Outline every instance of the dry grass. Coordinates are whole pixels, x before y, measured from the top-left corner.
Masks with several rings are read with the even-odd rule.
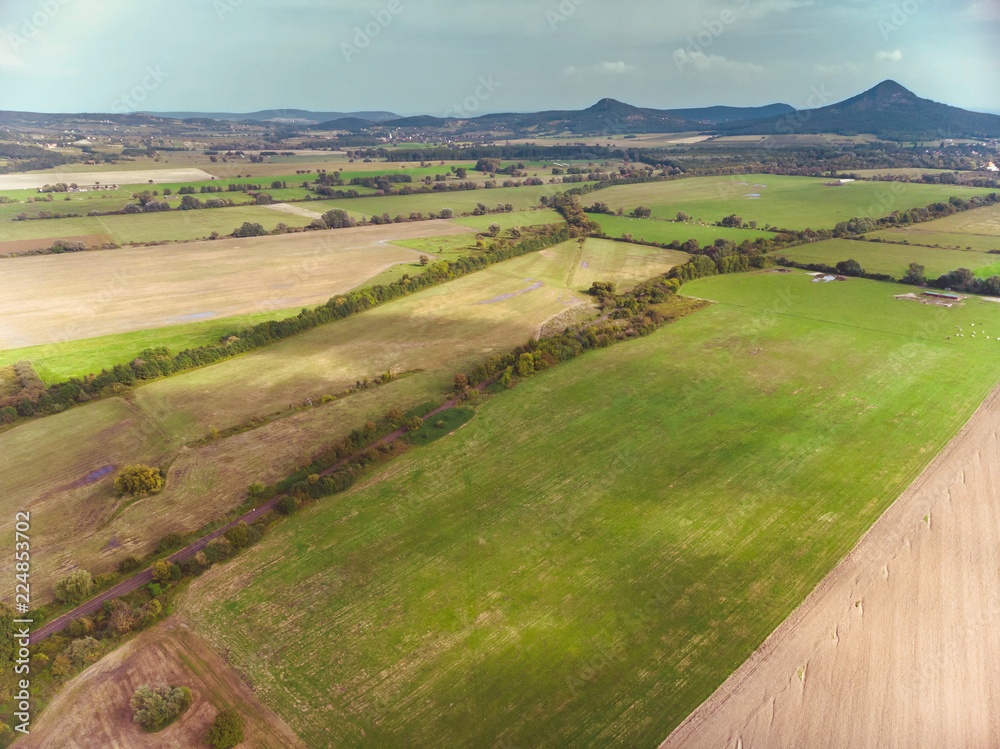
[[[0,303],[0,317],[4,319],[0,348],[15,348],[166,326],[191,321],[318,304],[361,283],[393,264],[418,260],[418,252],[389,243],[395,240],[472,232],[467,228],[440,221],[192,243],[180,245],[15,258],[2,261],[5,291]]]
[[[260,702],[236,673],[179,619],[170,618],[132,640],[71,680],[32,726],[30,735],[13,745],[19,749],[187,749],[204,746],[205,733],[219,711],[233,707],[243,716],[245,740],[239,746],[248,749],[304,749],[304,745],[278,716]],[[133,721],[128,703],[137,686],[159,682],[191,688],[193,704],[177,721],[158,733],[147,734]]]

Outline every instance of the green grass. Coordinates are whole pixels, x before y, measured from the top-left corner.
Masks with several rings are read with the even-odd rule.
[[[474,237],[470,235],[448,235],[440,237],[422,238],[395,241],[391,243],[425,253],[434,262],[442,260],[456,260],[474,252]],[[377,285],[385,285],[400,279],[404,275],[414,276],[422,272],[423,268],[418,260],[411,263],[399,263],[388,268],[364,282],[361,287],[369,287]]]
[[[896,210],[925,206],[957,195],[965,197],[987,194],[992,190],[954,186],[862,181],[836,187],[826,187],[826,179],[775,175],[740,175],[724,177],[709,177],[614,187],[584,197],[584,202],[603,201],[613,208],[622,208],[628,212],[641,205],[651,208],[655,218],[673,219],[681,210],[701,222],[714,223],[731,214],[738,214],[746,221],[755,220],[762,229],[766,224],[789,229],[833,229],[836,224],[856,216],[884,217]],[[760,194],[758,199],[748,198],[752,194]]]
[[[753,241],[762,238],[774,238],[774,234],[770,232],[709,226],[699,224],[647,219],[639,219],[599,214],[589,214],[590,218],[598,223],[607,236],[619,238],[626,234],[630,234],[637,240],[668,244],[675,240],[682,243],[692,239],[697,240],[700,246],[710,246],[719,238],[731,240],[739,244],[746,240]],[[585,197],[584,204],[589,204]]]
[[[977,271],[989,268],[1000,262],[1000,256],[981,252],[924,247],[920,246],[846,240],[829,240],[794,247],[774,252],[773,256],[786,258],[804,264],[816,263],[834,266],[841,261],[855,258],[868,273],[884,273],[899,279],[905,274],[910,263],[917,263],[925,266],[925,276],[935,278],[949,271],[962,267]]]
[[[331,208],[341,208],[358,217],[388,214],[393,218],[398,215],[408,216],[412,211],[427,214],[450,208],[457,214],[471,213],[480,202],[489,209],[494,209],[499,204],[511,204],[516,212],[537,206],[540,198],[564,191],[569,187],[561,184],[546,185],[534,187],[484,189],[448,192],[324,201],[313,201],[308,205],[312,209],[322,212]],[[502,216],[491,217],[496,220]]]
[[[221,336],[233,330],[250,327],[260,322],[288,317],[298,313],[301,307],[182,324],[105,336],[14,349],[0,350],[0,367],[24,360],[32,361],[43,380],[49,385],[73,377],[79,377],[98,372],[115,364],[131,361],[144,348],[164,346],[175,352],[217,342]]]
[[[456,407],[444,411],[430,418],[417,430],[407,434],[406,439],[414,445],[426,445],[436,441],[449,434],[471,420],[476,413],[472,408],[464,407]]]
[[[892,300],[896,286],[862,281],[819,286],[799,273],[718,277],[690,284],[685,291],[720,303],[640,340],[597,351],[543,373],[485,404],[459,434],[403,457],[355,490],[311,507],[279,528],[259,547],[196,581],[179,606],[252,682],[260,695],[312,746],[655,746],[742,663],[825,575],[962,425],[997,380],[1000,345],[946,342],[945,331],[955,324],[986,321],[1000,331],[1000,307],[975,301],[951,310]]]
[[[454,223],[469,227],[481,232],[487,231],[492,223],[498,223],[504,231],[516,228],[549,224],[561,224],[564,220],[560,213],[552,210],[540,209],[538,210],[522,210],[507,214],[476,216],[471,216],[454,219]]]

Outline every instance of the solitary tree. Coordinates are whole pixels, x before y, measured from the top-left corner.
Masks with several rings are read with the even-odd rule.
[[[865,272],[861,265],[855,259],[850,259],[837,263],[836,268],[837,272],[843,275],[859,277],[863,276]]]
[[[902,278],[903,283],[915,285],[922,285],[926,282],[925,273],[925,266],[914,263],[910,263],[907,271]]]
[[[191,705],[191,691],[185,687],[171,687],[165,684],[158,685],[140,685],[129,702],[133,712],[133,720],[148,731],[153,732],[160,730],[182,713]]]
[[[156,493],[162,489],[164,484],[163,476],[159,468],[151,467],[140,464],[126,467],[119,473],[114,482],[114,488],[120,494],[129,494],[139,496]]]
[[[501,226],[498,222],[494,222],[489,225],[489,235],[494,238],[498,236],[501,230]]]
[[[89,595],[93,588],[93,581],[90,573],[83,569],[78,569],[58,581],[55,586],[55,598],[64,603],[73,603],[81,601]]]

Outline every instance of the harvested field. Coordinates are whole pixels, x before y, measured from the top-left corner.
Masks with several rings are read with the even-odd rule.
[[[53,239],[26,239],[11,241],[0,241],[0,258],[24,254],[33,251],[46,250],[53,245]],[[81,242],[85,243],[88,247],[99,247],[107,243],[114,243],[113,237],[106,234],[91,234],[75,236],[62,237],[62,239]]]
[[[2,261],[7,290],[0,304],[5,325],[0,337],[0,348],[9,349],[172,325],[198,319],[207,319],[324,303],[334,294],[344,292],[397,263],[417,260],[419,253],[387,242],[412,237],[470,233],[466,228],[443,222],[421,222],[412,224],[369,227],[195,243],[181,245],[18,258]]]
[[[65,183],[69,184],[76,183],[82,187],[99,183],[103,185],[118,184],[118,185],[147,183],[160,184],[169,184],[212,179],[212,175],[200,169],[192,168],[166,168],[164,169],[76,172],[42,172],[8,175],[0,175],[0,190],[40,188],[47,184]]]
[[[1000,488],[1000,389],[996,389],[949,445],[884,514],[849,555],[739,669],[662,744],[662,749],[689,747],[810,747],[835,749],[868,746],[905,749],[1000,746],[1000,671],[994,666],[1000,659],[1000,510],[996,501]]]
[[[256,749],[305,749],[304,745],[281,719],[261,703],[240,677],[180,619],[172,617],[131,640],[71,680],[31,727],[31,733],[14,744],[17,749],[186,749],[205,746],[204,734],[220,710],[233,707],[243,716],[245,723],[245,741],[238,746]],[[139,685],[161,682],[191,688],[192,704],[179,720],[158,733],[146,734],[133,720],[128,701]]]
[[[310,210],[299,206],[286,203],[269,204],[267,207],[273,210],[312,219],[321,219],[322,213]]]

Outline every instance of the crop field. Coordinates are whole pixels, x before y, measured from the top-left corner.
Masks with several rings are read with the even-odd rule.
[[[485,403],[471,422],[454,435],[409,453],[348,494],[319,502],[277,529],[262,545],[197,580],[179,607],[305,741],[313,745],[555,746],[654,746],[733,672],[838,561],[969,417],[995,383],[1000,356],[998,341],[945,341],[948,330],[977,321],[1000,331],[1000,307],[976,300],[950,309],[894,301],[897,286],[858,280],[819,286],[803,274],[765,273],[711,278],[685,286],[686,293],[718,302],[647,337],[565,363]]]
[[[504,263],[239,357],[137,388],[131,403],[117,398],[98,401],[0,433],[0,504],[12,510],[0,518],[0,531],[14,519],[13,507],[31,507],[33,538],[50,549],[33,571],[37,598],[48,594],[57,571],[84,562],[93,573],[106,571],[130,549],[146,550],[168,530],[193,529],[238,503],[257,470],[274,477],[274,470],[287,469],[329,435],[350,429],[393,406],[411,407],[449,390],[453,374],[530,339],[547,320],[588,299],[582,292],[595,280],[613,280],[623,287],[656,275],[687,259],[685,254],[591,238],[582,248],[574,241]],[[371,397],[378,407],[325,421],[326,433],[313,427],[283,432],[280,444],[267,439],[271,426],[211,443],[226,454],[216,462],[202,460],[183,444],[275,412],[291,412],[310,399],[339,394],[359,380],[388,372],[420,371],[388,385],[317,408],[314,413],[333,414]],[[121,466],[136,462],[172,464],[165,493],[122,509],[112,492],[110,474],[93,483],[77,483],[105,465]],[[41,448],[60,456],[52,462],[31,461]],[[241,441],[259,433],[260,450],[250,449]]]
[[[319,304],[354,287],[392,265],[419,259],[414,251],[391,244],[388,240],[465,233],[470,230],[443,222],[420,222],[401,225],[367,227],[185,244],[5,259],[4,276],[10,286],[0,305],[5,322],[0,348],[15,348],[173,325],[187,322]]]
[[[708,177],[613,187],[585,197],[602,201],[616,209],[620,207],[628,212],[639,206],[651,207],[654,218],[672,219],[682,210],[698,221],[712,223],[732,214],[740,215],[745,221],[755,220],[762,229],[767,225],[791,229],[832,229],[838,223],[856,216],[884,217],[896,210],[925,206],[957,195],[965,197],[988,194],[991,190],[956,186],[879,182],[857,182],[835,187],[826,186],[828,181],[820,178],[768,175],[741,175],[730,177]]]
[[[521,211],[537,206],[541,196],[550,196],[566,190],[566,186],[559,184],[514,188],[503,188],[394,196],[325,201],[312,201],[308,207],[321,212],[334,208],[341,208],[358,217],[388,214],[392,217],[399,215],[407,216],[412,212],[431,213],[450,208],[457,214],[472,212],[480,202],[492,211],[498,205],[512,204],[515,211]]]
[[[14,222],[4,224],[3,232],[5,240],[38,239],[52,239],[77,235],[108,234],[118,243],[135,242],[182,241],[208,238],[214,230],[224,236],[230,234],[245,222],[261,223],[266,230],[272,230],[280,223],[300,227],[308,225],[313,219],[272,210],[264,206],[236,206],[238,207],[123,215]]]
[[[740,229],[702,225],[694,223],[612,216],[603,214],[589,214],[590,218],[598,223],[607,236],[619,238],[629,233],[637,240],[656,242],[666,244],[676,240],[682,243],[694,238],[701,246],[713,245],[716,239],[728,239],[739,244],[746,240],[753,241],[760,238],[773,238],[774,233],[761,230]],[[584,205],[589,204],[585,198]]]
[[[63,749],[84,749],[88,747],[128,747],[132,749],[186,749],[202,745],[205,733],[219,710],[237,706],[247,722],[245,746],[263,749],[305,749],[303,745],[286,724],[256,698],[234,671],[180,620],[171,618],[135,638],[70,681],[31,729],[32,746],[57,746]],[[159,733],[148,735],[133,721],[128,701],[139,684],[163,682],[176,686],[188,686],[192,692],[192,705],[178,721]]]
[[[902,278],[911,262],[925,266],[925,275],[929,278],[936,278],[949,271],[964,267],[984,276],[995,275],[1000,268],[1000,256],[982,252],[848,240],[829,240],[776,251],[772,255],[805,264],[817,263],[834,266],[839,262],[850,259],[857,260],[867,272],[887,274],[897,279]]]
[[[58,171],[43,171],[19,174],[0,175],[0,190],[10,190],[40,188],[47,184],[68,183],[76,183],[80,185],[107,184],[143,184],[147,187],[151,184],[170,184],[196,180],[210,180],[212,175],[200,169],[190,168],[171,169],[165,168],[136,170],[133,166],[121,169],[87,170],[76,171],[68,168],[62,168]]]

